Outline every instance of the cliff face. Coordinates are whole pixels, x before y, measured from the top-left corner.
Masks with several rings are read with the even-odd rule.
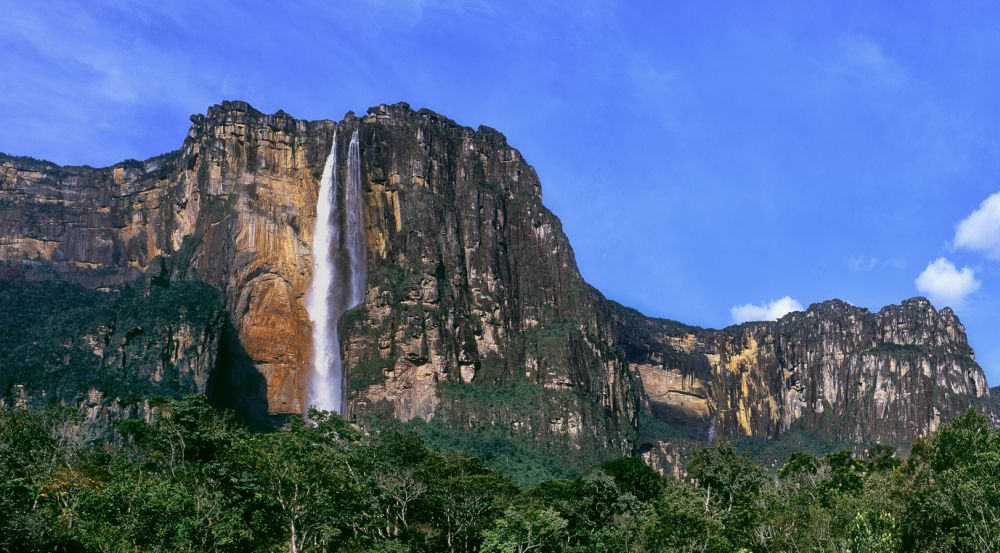
[[[668,463],[678,439],[752,436],[773,438],[797,426],[831,440],[906,442],[970,405],[993,413],[985,381],[955,315],[916,298],[873,314],[834,300],[770,322],[710,331],[646,317],[607,300],[583,281],[558,219],[542,205],[540,184],[534,170],[497,130],[464,128],[437,114],[399,104],[374,108],[361,118],[349,113],[343,121],[298,121],[285,114],[263,115],[243,102],[227,102],[195,117],[181,150],[142,162],[126,162],[107,169],[66,168],[25,158],[0,157],[0,260],[7,277],[40,278],[48,273],[93,288],[117,287],[156,267],[157,255],[176,260],[173,277],[202,281],[222,291],[229,325],[211,387],[215,396],[244,408],[283,413],[303,412],[310,362],[310,326],[303,301],[311,276],[310,250],[319,177],[337,125],[340,152],[354,129],[360,136],[369,278],[364,304],[346,314],[341,323],[350,416],[363,423],[388,419],[427,424],[452,433],[487,435],[538,451],[591,458],[644,450],[651,462]]]
[[[301,412],[309,358],[309,326],[302,300],[310,276],[308,251],[316,193],[316,167],[321,167],[333,128],[333,122],[302,123],[280,113],[266,117],[240,101],[211,108],[207,116],[192,116],[192,127],[180,151],[141,162],[128,161],[109,168],[64,167],[22,158],[5,158],[1,164],[3,179],[0,189],[0,254],[8,275],[35,277],[39,272],[52,271],[65,280],[93,287],[115,286],[134,280],[160,256],[183,256],[186,275],[223,290],[233,335],[222,352],[227,360],[217,388],[227,401],[267,412]]]
[[[537,447],[568,442],[579,448],[629,452],[637,395],[624,361],[595,314],[589,289],[577,273],[573,253],[557,219],[542,205],[540,185],[534,171],[497,131],[483,127],[473,132],[431,112],[413,112],[405,105],[379,107],[360,120],[363,164],[371,181],[366,214],[373,267],[364,306],[345,319],[343,329],[351,411],[358,418],[436,419],[450,429],[476,432],[498,427]]]
[[[89,420],[106,422],[125,416],[149,416],[151,398],[176,396],[206,391],[218,362],[217,356],[224,331],[225,314],[220,293],[202,283],[155,281],[136,284],[121,292],[101,292],[51,280],[32,282],[0,279],[0,312],[6,315],[0,333],[0,404],[32,407],[59,404],[79,407]]]
[[[924,298],[914,298],[873,313],[836,300],[810,306],[806,311],[788,314],[776,322],[748,323],[719,330],[685,328],[671,322],[644,319],[631,312],[616,318],[622,343],[629,344],[629,361],[643,388],[643,407],[660,419],[702,438],[776,438],[796,427],[828,442],[860,445],[878,443],[905,445],[972,407],[997,419],[985,378],[968,344],[963,326],[949,307],[938,311]],[[672,465],[670,452],[677,442],[652,439],[645,444],[649,460]]]

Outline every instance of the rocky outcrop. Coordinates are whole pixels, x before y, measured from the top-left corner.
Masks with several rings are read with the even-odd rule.
[[[121,291],[103,292],[51,280],[28,282],[21,280],[0,280],[0,311],[6,315],[0,335],[0,406],[39,407],[55,404],[79,408],[87,420],[106,423],[122,417],[151,414],[151,399],[206,392],[216,368],[225,326],[225,314],[220,293],[204,284],[187,282],[170,283],[158,276],[145,282],[139,282]]]
[[[969,408],[983,411],[996,421],[996,413],[984,375],[968,345],[964,328],[950,308],[937,311],[925,298],[913,298],[874,313],[836,300],[810,306],[806,311],[788,314],[776,322],[748,323],[719,330],[684,328],[670,322],[621,317],[615,321],[625,327],[619,339],[632,342],[630,364],[642,384],[644,407],[661,419],[704,439],[722,436],[735,439],[750,437],[773,439],[796,427],[829,442],[858,445],[881,443],[904,446]],[[650,450],[664,449],[655,439],[645,447]]]
[[[311,276],[310,250],[319,177],[337,127],[342,152],[352,131],[359,130],[369,271],[365,301],[340,321],[351,417],[362,423],[390,420],[432,425],[458,433],[482,433],[540,451],[582,459],[641,452],[652,463],[678,456],[678,444],[721,437],[777,437],[795,426],[830,440],[905,443],[970,406],[994,413],[985,381],[955,314],[918,298],[873,313],[833,300],[774,321],[710,330],[647,317],[607,300],[583,281],[558,219],[544,207],[537,175],[521,155],[493,128],[465,128],[439,115],[402,104],[377,106],[360,117],[350,113],[341,121],[299,121],[281,112],[266,116],[243,102],[225,102],[196,117],[181,150],[142,162],[129,161],[104,169],[62,167],[26,158],[0,157],[0,257],[5,275],[38,279],[50,274],[94,288],[115,288],[155,268],[159,255],[173,260],[174,277],[206,282],[222,292],[230,331],[220,344],[220,364],[210,387],[216,397],[262,412],[297,413],[304,411],[311,345],[304,298]]]
[[[228,102],[210,109],[207,116],[193,116],[190,133],[179,151],[142,162],[128,161],[108,168],[64,167],[25,158],[2,158],[0,192],[0,258],[8,275],[37,277],[39,273],[54,272],[62,279],[94,287],[117,286],[137,278],[160,256],[184,256],[187,276],[210,284],[226,293],[226,306],[235,336],[225,357],[230,360],[219,379],[233,385],[219,393],[235,395],[226,401],[270,412],[302,412],[309,357],[309,327],[302,298],[310,277],[308,249],[316,196],[317,167],[321,167],[334,125],[330,121],[307,123],[281,113],[265,116],[242,102]],[[261,390],[257,376],[262,376],[266,387]]]
[[[542,447],[555,440],[579,448],[629,452],[638,396],[621,353],[605,332],[593,307],[591,291],[578,274],[573,253],[557,219],[542,205],[540,184],[534,171],[501,134],[489,128],[469,129],[428,111],[413,112],[405,105],[376,107],[360,120],[363,164],[370,179],[366,217],[372,265],[365,305],[343,323],[351,409],[356,418],[438,419],[450,428],[469,430],[503,427],[504,433]],[[520,410],[490,403],[489,395],[509,393],[513,383],[525,404]]]

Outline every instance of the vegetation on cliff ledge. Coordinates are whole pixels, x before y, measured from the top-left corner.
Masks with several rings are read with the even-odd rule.
[[[843,450],[819,457],[795,452],[773,476],[728,444],[705,447],[694,454],[684,479],[664,479],[636,459],[606,461],[574,479],[549,480],[527,489],[518,487],[474,456],[429,450],[416,435],[391,431],[362,434],[331,414],[315,413],[313,426],[297,419],[281,431],[263,434],[251,433],[197,395],[164,404],[154,424],[133,420],[119,422],[120,444],[87,438],[72,414],[0,407],[0,551],[477,551],[494,552],[809,551],[854,552],[931,551],[997,551],[1000,545],[1000,437],[981,416],[970,412],[916,443],[906,461],[886,448],[874,448],[861,458]]]
[[[28,404],[34,406],[61,403],[73,405],[88,401],[103,403],[114,400],[127,405],[141,402],[152,397],[178,397],[201,390],[214,367],[217,344],[224,320],[223,299],[218,291],[202,283],[184,281],[168,282],[155,276],[151,283],[141,282],[110,292],[97,291],[56,280],[26,281],[0,279],[0,311],[4,317],[0,330],[0,402]]]

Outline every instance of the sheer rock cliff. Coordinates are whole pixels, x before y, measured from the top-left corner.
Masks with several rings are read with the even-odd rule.
[[[211,361],[212,382],[201,386],[221,402],[258,415],[304,412],[310,365],[310,325],[304,305],[311,274],[310,250],[320,174],[337,127],[340,152],[354,129],[360,136],[369,278],[364,302],[341,319],[349,416],[364,425],[383,420],[428,425],[445,432],[493,437],[533,451],[580,460],[635,453],[668,471],[693,442],[722,438],[776,438],[796,428],[833,442],[905,444],[969,407],[995,415],[989,389],[956,315],[918,297],[873,313],[834,299],[778,320],[711,330],[648,317],[606,299],[583,280],[558,218],[545,208],[536,172],[499,132],[488,127],[468,128],[427,110],[414,111],[406,104],[380,105],[359,116],[349,113],[341,122],[297,120],[281,111],[267,116],[243,102],[225,102],[196,117],[180,150],[143,161],[127,161],[107,168],[67,167],[27,158],[0,155],[0,277],[17,280],[59,279],[93,289],[114,290],[167,270],[172,280],[203,281],[220,292],[226,321]]]

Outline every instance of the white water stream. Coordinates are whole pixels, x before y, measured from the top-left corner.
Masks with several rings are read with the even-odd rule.
[[[324,166],[317,203],[317,214],[312,243],[313,277],[307,300],[307,312],[312,323],[313,369],[308,396],[309,407],[343,413],[343,393],[344,375],[338,328],[338,323],[344,312],[360,304],[363,300],[367,276],[367,250],[365,242],[358,131],[354,130],[348,150],[346,186],[341,190],[338,174],[337,136],[335,131],[330,153]],[[342,194],[344,200],[342,204],[339,200]]]

